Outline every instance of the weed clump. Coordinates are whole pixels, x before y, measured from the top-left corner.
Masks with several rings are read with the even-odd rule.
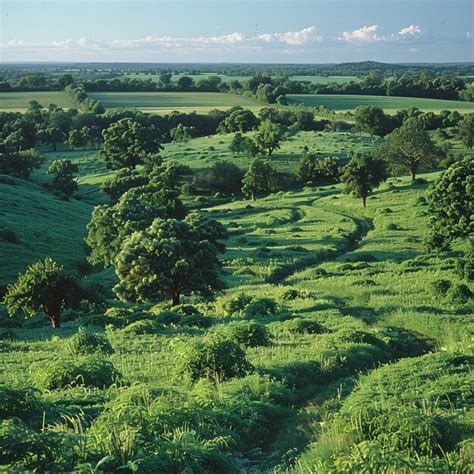
[[[271,335],[265,326],[252,321],[238,321],[238,322],[229,324],[225,329],[224,333],[232,340],[245,347],[269,346],[271,342]]]
[[[462,283],[453,285],[447,292],[446,295],[448,302],[454,305],[463,305],[467,303],[471,300],[473,296],[472,292],[468,286]]]
[[[445,297],[448,291],[451,287],[452,285],[451,281],[444,279],[440,279],[436,280],[431,283],[431,287],[433,294],[437,297]]]
[[[159,323],[155,321],[151,320],[138,320],[128,325],[121,331],[125,334],[134,335],[155,334],[159,331],[161,327]]]
[[[321,334],[327,331],[322,325],[317,322],[310,319],[300,318],[294,318],[286,321],[282,324],[282,328],[287,332],[291,334]]]
[[[68,342],[67,347],[74,356],[87,355],[95,353],[101,353],[107,355],[111,355],[114,351],[112,346],[106,336],[92,332],[82,327],[80,327],[78,331]]]

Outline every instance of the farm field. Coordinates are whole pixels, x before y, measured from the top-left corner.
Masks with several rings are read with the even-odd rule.
[[[474,104],[469,102],[434,99],[403,97],[370,96],[354,95],[309,95],[291,94],[287,96],[289,104],[302,104],[315,107],[323,106],[336,111],[346,111],[354,109],[359,106],[376,106],[381,108],[388,112],[394,112],[398,110],[413,107],[426,111],[438,112],[441,110],[456,110],[462,113],[474,112]]]
[[[65,108],[74,107],[74,105],[66,94],[60,91],[52,91],[42,92],[35,91],[33,92],[0,92],[0,111],[17,111],[21,112],[27,109],[30,100],[35,100],[44,107],[48,107],[49,104],[53,103],[60,107]]]
[[[148,93],[144,92],[137,93],[121,92],[107,92],[105,93],[90,93],[89,95],[92,99],[99,100],[105,107],[110,108],[126,107],[135,108],[145,111],[174,110],[184,110],[188,111],[197,110],[209,110],[215,108],[229,108],[236,105],[260,107],[264,106],[255,99],[247,97],[221,93],[169,92],[152,92]]]

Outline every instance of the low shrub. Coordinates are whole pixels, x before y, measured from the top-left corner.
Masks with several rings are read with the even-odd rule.
[[[270,298],[255,298],[245,307],[244,312],[244,317],[248,318],[263,317],[271,315],[275,315],[279,310],[278,303],[274,299]]]
[[[41,417],[45,409],[45,405],[41,400],[39,396],[39,392],[31,388],[12,388],[4,386],[0,386],[0,419],[4,419],[12,417],[18,418],[22,420],[30,421],[36,417]]]
[[[434,295],[438,297],[445,297],[448,291],[451,287],[452,285],[451,281],[444,279],[440,279],[433,281],[431,284],[431,288]]]
[[[369,344],[377,346],[383,345],[383,341],[382,341],[376,336],[372,333],[365,331],[347,328],[345,328],[338,331],[334,334],[334,338],[338,341],[344,343]]]
[[[39,388],[49,390],[54,390],[77,386],[81,386],[102,388],[106,388],[115,383],[120,382],[122,377],[120,373],[109,360],[99,356],[88,356],[79,358],[75,360],[57,360],[49,363],[43,368],[35,367],[34,374],[35,382]]]
[[[467,303],[471,300],[473,296],[472,292],[468,286],[462,283],[453,285],[447,292],[446,295],[448,302],[454,305],[463,305]]]
[[[246,347],[268,346],[271,342],[271,337],[270,333],[265,326],[251,321],[240,321],[228,325],[225,329],[225,334],[232,340]]]
[[[243,376],[251,370],[253,366],[247,361],[244,350],[234,341],[215,336],[211,336],[207,338],[192,340],[182,355],[182,359],[179,368],[180,371],[190,377],[192,381],[204,378],[217,382],[234,377]]]
[[[230,316],[234,316],[240,314],[245,308],[252,300],[252,297],[241,293],[232,297],[223,303],[223,308],[226,313]]]
[[[80,327],[77,333],[68,340],[67,344],[67,348],[74,356],[85,355],[89,355],[95,353],[100,353],[108,355],[112,354],[114,351],[110,342],[106,336],[101,334],[95,333]]]
[[[109,324],[116,328],[123,328],[128,325],[132,323],[140,320],[144,320],[152,318],[152,315],[143,311],[131,308],[112,307],[105,310],[105,316],[108,324]]]
[[[289,289],[285,290],[282,296],[282,299],[286,301],[290,301],[294,300],[298,298],[305,299],[313,298],[313,294],[307,290],[302,290],[294,288],[287,288]]]
[[[385,229],[389,231],[393,231],[400,230],[400,229],[398,225],[394,223],[390,223],[386,225]]]
[[[467,253],[464,258],[461,258],[456,261],[456,267],[455,265],[456,272],[460,278],[469,281],[474,281],[474,250],[472,247]]]
[[[326,332],[325,328],[317,322],[310,319],[300,318],[294,318],[286,321],[282,323],[282,328],[287,332],[291,334],[320,334]]]
[[[152,334],[156,334],[161,328],[160,324],[156,321],[150,320],[139,320],[127,325],[126,327],[122,329],[122,333],[126,334],[137,335]]]

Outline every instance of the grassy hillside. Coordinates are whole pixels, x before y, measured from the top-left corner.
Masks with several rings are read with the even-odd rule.
[[[456,110],[467,113],[474,111],[474,104],[468,102],[434,99],[403,97],[370,96],[358,95],[332,95],[328,94],[312,95],[291,94],[287,96],[289,104],[302,104],[315,107],[323,106],[336,111],[345,111],[353,109],[359,106],[376,106],[381,108],[388,112],[393,112],[401,109],[415,107],[425,111],[439,112],[441,110]]]
[[[93,99],[98,100],[106,107],[131,107],[146,111],[173,110],[177,110],[190,111],[195,110],[202,111],[203,109],[208,110],[215,108],[229,108],[236,105],[247,106],[259,106],[260,104],[257,100],[247,97],[229,94],[219,93],[173,92],[103,92],[99,93],[90,93],[89,96]]]
[[[45,92],[32,91],[28,92],[0,92],[0,111],[19,111],[21,112],[27,109],[30,100],[37,100],[43,107],[47,107],[49,104],[53,103],[60,107],[67,108],[74,106],[67,94],[61,91],[49,91]]]
[[[84,262],[86,254],[86,248],[83,240],[92,210],[92,205],[75,200],[63,201],[47,192],[39,186],[25,181],[0,175],[0,229],[13,231],[19,241],[11,243],[0,237],[0,251],[2,263],[2,270],[0,274],[0,287],[13,282],[19,273],[23,271],[32,263],[47,256],[51,256],[70,270],[77,271],[79,265]]]

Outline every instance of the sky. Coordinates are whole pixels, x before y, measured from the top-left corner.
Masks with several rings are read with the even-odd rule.
[[[474,20],[472,0],[176,0],[171,1],[105,0],[100,1],[80,0],[61,1],[41,0],[0,0],[0,62],[155,62],[334,63],[371,60],[385,62],[457,62],[474,61]]]

